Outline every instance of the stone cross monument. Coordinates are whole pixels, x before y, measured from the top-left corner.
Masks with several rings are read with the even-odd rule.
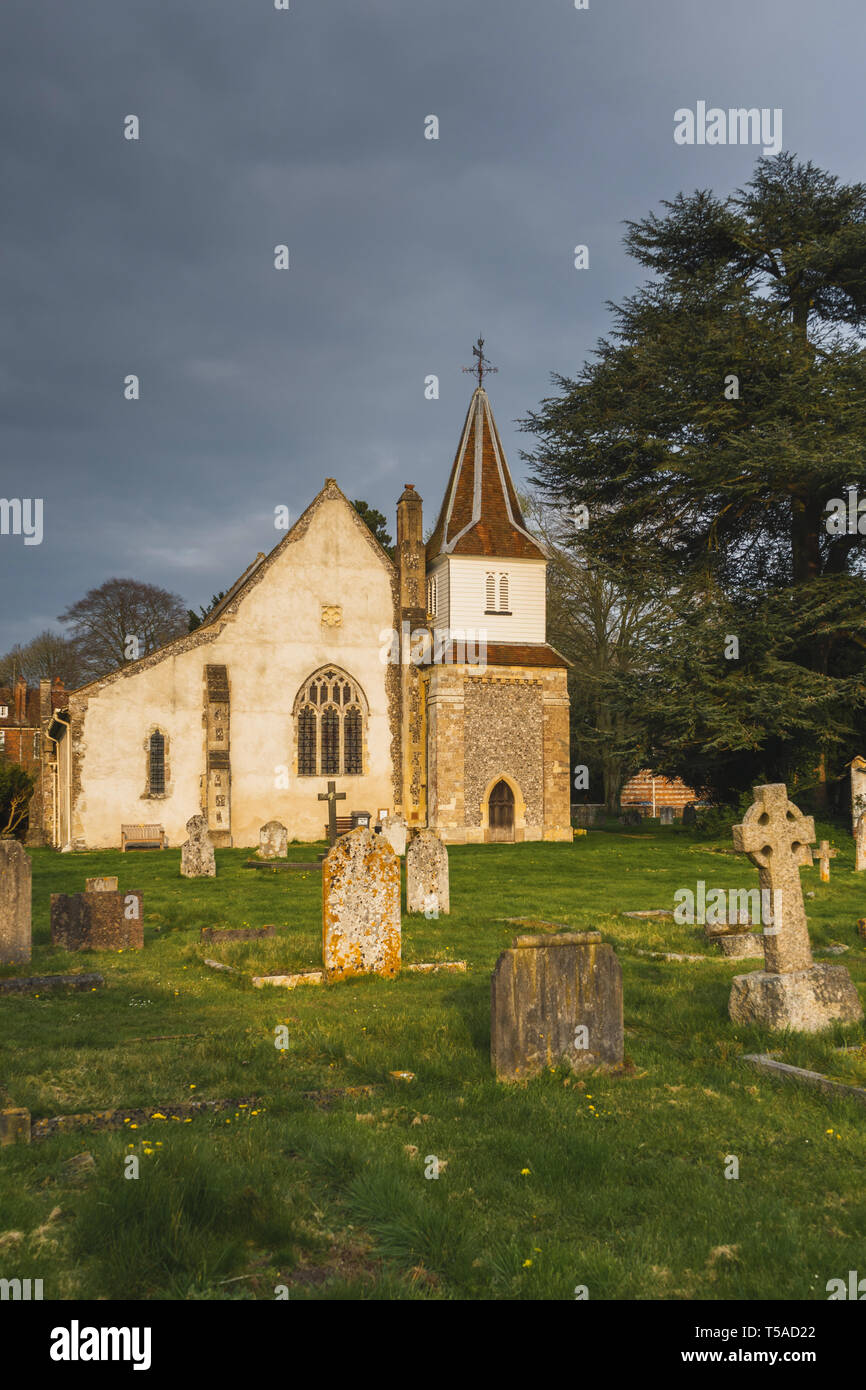
[[[804,816],[789,799],[784,783],[755,787],[755,800],[741,824],[733,827],[734,849],[745,854],[758,867],[760,887],[774,904],[772,925],[764,924],[763,939],[766,969],[733,978],[728,1012],[735,1022],[760,1024],[772,1028],[816,1032],[838,1021],[857,1021],[864,1015],[855,986],[844,966],[813,963],[798,866],[800,848],[815,841],[813,818]]]

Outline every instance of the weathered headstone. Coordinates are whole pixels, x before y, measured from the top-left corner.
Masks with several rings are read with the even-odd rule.
[[[188,839],[181,845],[181,861],[180,872],[182,876],[190,878],[197,877],[214,877],[216,872],[214,849],[208,833],[207,817],[200,814],[189,819],[186,824]]]
[[[260,827],[260,843],[258,851],[259,857],[263,859],[287,859],[287,828],[278,821],[271,821]]]
[[[798,867],[813,867],[814,861],[813,850],[811,846],[806,844],[801,844],[795,847],[795,859]]]
[[[575,1070],[597,1067],[620,1067],[624,1054],[622,972],[615,953],[596,931],[517,937],[512,948],[501,953],[491,980],[491,1059],[498,1081],[520,1081],[564,1062]]]
[[[85,891],[90,892],[111,891],[118,892],[118,878],[115,876],[105,876],[101,877],[91,877],[86,879],[85,886]]]
[[[406,854],[407,909],[409,913],[422,912],[431,917],[450,913],[449,867],[447,850],[443,842],[430,829],[421,829],[409,843]]]
[[[855,830],[855,871],[859,871],[866,870],[866,811],[858,819]]]
[[[659,820],[661,825],[668,826],[672,825],[674,821],[674,808],[671,806],[663,806],[659,808]]]
[[[390,815],[381,822],[381,836],[388,842],[395,853],[399,856],[403,856],[406,850],[408,828],[405,820],[402,816]]]
[[[51,894],[50,912],[52,944],[67,951],[92,950],[138,950],[143,948],[143,901],[141,892],[123,892],[99,891],[74,894]]]
[[[845,966],[813,963],[796,854],[798,846],[815,841],[814,822],[789,801],[784,783],[755,787],[755,800],[741,824],[733,827],[734,849],[747,855],[758,868],[760,889],[769,893],[773,908],[772,927],[765,923],[763,936],[765,969],[733,978],[728,1011],[734,1022],[816,1033],[837,1021],[857,1021],[864,1015],[857,992]]]
[[[368,828],[360,827],[340,837],[325,859],[323,869],[323,963],[326,979],[332,981],[370,972],[392,977],[399,973],[401,957],[400,876],[399,860],[390,845]]]
[[[838,851],[834,848],[830,848],[828,841],[822,840],[815,856],[820,864],[820,880],[823,882],[830,882],[830,860],[837,856]]]
[[[32,930],[31,925],[31,861],[22,845],[17,840],[3,839],[0,843],[0,964],[16,964],[29,961],[31,957]]]
[[[690,802],[683,807],[682,823],[684,827],[696,827],[697,819],[696,803]]]
[[[856,833],[859,818],[866,812],[866,759],[857,755],[850,764],[851,789],[852,833]]]

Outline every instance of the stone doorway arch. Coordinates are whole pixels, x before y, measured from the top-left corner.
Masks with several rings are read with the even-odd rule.
[[[525,818],[525,802],[519,787],[511,778],[503,773],[488,783],[482,805],[482,820],[485,842],[513,843],[524,838]]]

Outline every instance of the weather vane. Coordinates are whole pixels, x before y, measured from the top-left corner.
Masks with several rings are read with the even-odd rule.
[[[462,368],[463,371],[477,375],[479,387],[482,387],[484,375],[498,372],[498,368],[493,367],[485,356],[483,350],[485,341],[481,336],[473,347],[473,353],[477,360],[475,366]]]

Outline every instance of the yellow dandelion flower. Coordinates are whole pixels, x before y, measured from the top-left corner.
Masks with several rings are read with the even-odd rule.
[[[527,1268],[531,1267],[532,1263],[531,1259],[528,1259],[523,1262],[523,1268]]]
[[[521,1175],[531,1175],[531,1170],[528,1168],[522,1168],[521,1171]]]
[[[135,1123],[131,1123],[130,1126],[131,1129],[134,1130],[138,1129],[138,1125]]]
[[[152,1119],[157,1120],[165,1120],[166,1116],[160,1112],[154,1112],[151,1117]]]
[[[184,1123],[191,1123],[192,1121],[190,1117],[188,1117],[184,1119]]]
[[[189,1089],[196,1089],[196,1083],[190,1083],[189,1085]]]

